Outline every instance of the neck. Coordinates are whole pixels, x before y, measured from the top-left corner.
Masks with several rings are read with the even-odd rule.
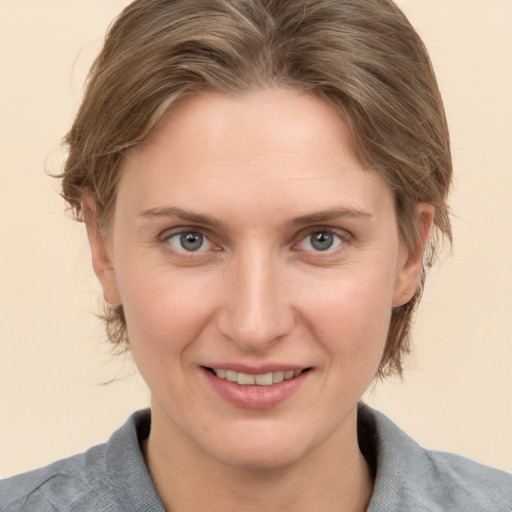
[[[358,447],[357,438],[357,413],[355,409],[342,432],[336,432],[321,445],[302,459],[281,467],[265,468],[241,468],[222,463],[196,447],[190,439],[182,434],[177,427],[169,429],[169,423],[158,422],[158,416],[152,419],[151,433],[143,448],[147,464],[162,502],[167,512],[186,512],[205,510],[229,512],[243,510],[249,512],[265,510],[279,510],[285,512],[297,512],[305,510],[323,512],[342,510],[349,512],[364,511],[371,497],[373,482],[369,468]]]

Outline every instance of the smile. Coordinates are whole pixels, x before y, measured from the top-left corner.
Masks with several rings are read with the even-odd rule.
[[[286,401],[298,392],[312,373],[313,367],[294,368],[274,366],[260,369],[245,368],[241,365],[230,365],[226,368],[220,368],[212,366],[202,366],[202,373],[206,378],[212,389],[226,401],[238,408],[258,410],[271,408]]]
[[[235,382],[241,385],[247,385],[268,386],[298,377],[304,370],[286,370],[288,371],[281,370],[260,374],[250,374],[217,368],[208,369],[221,379],[225,379],[231,382]]]

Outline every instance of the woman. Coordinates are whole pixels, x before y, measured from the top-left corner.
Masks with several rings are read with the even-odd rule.
[[[512,478],[459,457],[424,451],[382,415],[360,404],[362,394],[374,380],[399,372],[408,349],[410,321],[440,236],[451,237],[446,198],[452,177],[447,128],[439,92],[424,46],[401,12],[388,0],[342,1],[186,1],[138,0],[125,9],[110,30],[104,48],[93,68],[83,103],[67,139],[69,150],[63,184],[63,195],[87,227],[94,266],[108,306],[104,315],[110,340],[128,348],[152,393],[151,412],[137,412],[104,446],[0,484],[0,510],[394,510],[511,510]]]

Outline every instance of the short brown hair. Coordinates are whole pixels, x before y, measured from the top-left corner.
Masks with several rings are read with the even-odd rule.
[[[137,0],[125,8],[110,28],[103,47],[90,72],[84,98],[72,128],[65,139],[69,152],[63,175],[63,195],[79,220],[82,216],[81,203],[84,194],[92,194],[97,200],[99,225],[106,228],[111,220],[125,151],[145,140],[171,105],[180,98],[207,90],[229,94],[274,87],[289,87],[323,98],[336,108],[350,127],[357,156],[367,169],[382,176],[394,192],[398,227],[402,239],[410,248],[417,240],[416,205],[422,202],[435,206],[434,231],[423,269],[432,264],[441,235],[451,240],[451,228],[446,200],[451,181],[452,169],[448,131],[442,101],[429,57],[420,38],[398,7],[389,0]],[[412,301],[393,311],[386,347],[378,375],[401,374],[403,357],[409,351],[411,318],[421,296],[425,272]],[[106,309],[107,335],[117,346],[129,346],[123,308]]]

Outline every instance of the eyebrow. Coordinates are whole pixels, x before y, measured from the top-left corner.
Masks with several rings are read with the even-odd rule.
[[[341,206],[334,208],[297,217],[289,221],[289,225],[296,226],[334,220],[342,217],[365,218],[371,218],[372,214],[363,210],[355,208]]]
[[[340,206],[335,208],[330,209],[300,216],[290,220],[287,224],[293,226],[298,226],[329,221],[342,217],[363,218],[372,218],[372,214],[368,212],[356,208]],[[220,227],[224,224],[219,220],[212,216],[189,211],[178,207],[155,207],[140,212],[138,216],[147,217],[176,217],[189,222],[211,227]]]
[[[156,207],[139,212],[139,216],[146,217],[177,217],[184,220],[198,224],[213,227],[218,227],[222,225],[221,221],[211,216],[193,212],[176,207]]]

